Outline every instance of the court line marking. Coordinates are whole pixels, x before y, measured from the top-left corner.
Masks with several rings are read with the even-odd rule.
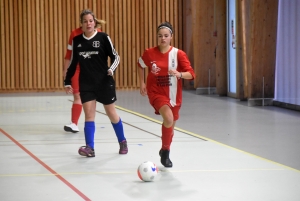
[[[206,169],[200,170],[202,169],[196,170],[172,170],[165,168],[161,168],[163,169],[158,169],[158,172],[183,173],[202,172],[240,172],[267,171],[286,171],[286,169],[267,169],[269,168],[263,169],[231,169],[219,170],[221,169],[211,170]],[[60,173],[56,175],[100,175],[119,174],[136,174],[136,171],[120,171],[112,172],[108,171],[105,171],[101,172],[76,172]],[[5,174],[1,175],[0,173],[0,177],[27,177],[46,176],[52,176],[55,174]]]
[[[50,175],[55,176],[64,183],[70,188],[77,194],[85,200],[87,201],[91,201],[91,199],[90,199],[80,191],[74,186],[65,179],[59,174],[56,172],[46,164],[37,157],[32,153],[16,140],[6,132],[2,129],[0,127],[0,132],[8,138],[13,142],[20,148],[30,156],[41,165],[50,172],[53,173]]]
[[[214,143],[231,149],[259,159],[262,160],[278,165],[283,167],[297,172],[300,173],[300,170],[282,164],[265,158],[236,148],[222,143],[211,139],[197,134],[177,127],[174,127],[175,130],[180,131],[189,135],[193,136],[202,140],[209,141]],[[143,118],[159,124],[162,124],[162,122],[160,121],[147,116],[122,107],[116,105],[116,108],[123,111],[130,113]]]

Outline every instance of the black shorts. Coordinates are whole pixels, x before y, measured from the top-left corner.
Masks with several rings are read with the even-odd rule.
[[[80,95],[82,104],[89,101],[96,100],[96,101],[105,105],[108,105],[113,103],[117,100],[115,87],[115,83],[114,79],[110,76],[109,75],[107,80],[106,78],[102,83],[100,87],[97,87],[97,89],[89,91],[80,91]]]

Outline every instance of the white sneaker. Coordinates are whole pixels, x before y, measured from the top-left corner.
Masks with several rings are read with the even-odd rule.
[[[72,123],[69,124],[64,126],[64,130],[68,132],[76,133],[80,131],[79,130],[76,124]]]

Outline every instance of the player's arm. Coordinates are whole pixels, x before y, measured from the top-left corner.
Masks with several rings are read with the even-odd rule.
[[[189,79],[191,80],[195,78],[195,74],[193,68],[192,68],[189,60],[185,52],[181,50],[179,50],[178,53],[178,62],[179,66],[178,70],[180,74],[179,77],[180,78],[185,79]]]
[[[106,49],[107,53],[111,60],[111,65],[108,70],[108,75],[113,76],[114,72],[118,66],[120,62],[120,58],[116,50],[115,49],[113,44],[109,36],[107,34],[107,38],[105,40],[106,42],[105,46],[106,44]]]
[[[72,49],[73,49],[72,45],[73,39],[75,35],[74,36],[74,31],[72,31],[69,37],[67,49],[64,59],[63,75],[64,80],[65,79],[67,70],[70,64],[71,57],[72,55]]]
[[[70,64],[70,60],[68,59],[64,59],[64,63],[63,74],[65,80],[66,74],[66,73]]]
[[[76,50],[74,50],[73,52],[72,50],[72,55],[71,59],[69,63],[69,66],[67,68],[66,77],[65,75],[64,84],[65,88],[69,88],[72,89],[71,86],[71,79],[74,75],[76,70],[76,67],[78,62],[78,58],[76,52]],[[73,44],[72,46],[74,47]]]
[[[145,53],[144,52],[143,56],[138,59],[138,68],[140,83],[140,94],[143,96],[147,95],[147,91],[145,81],[145,69],[147,66],[144,61],[145,57]]]

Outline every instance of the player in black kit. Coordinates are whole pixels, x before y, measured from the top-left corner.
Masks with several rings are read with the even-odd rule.
[[[75,37],[74,37],[72,45],[72,56],[68,70],[64,82],[66,93],[72,93],[71,80],[76,70],[77,63],[80,63],[79,87],[80,91],[80,97],[82,102],[85,115],[85,124],[84,129],[86,145],[79,148],[78,153],[83,156],[90,157],[95,157],[94,144],[95,123],[96,105],[96,101],[102,103],[115,131],[120,147],[119,154],[127,154],[128,150],[127,143],[124,133],[122,121],[116,111],[114,102],[117,100],[115,88],[115,82],[112,76],[118,65],[120,60],[118,53],[117,53],[109,36],[103,32],[98,32],[95,28],[96,19],[92,11],[86,9],[81,12],[80,17],[83,33]],[[108,56],[111,60],[111,65],[108,67]]]

